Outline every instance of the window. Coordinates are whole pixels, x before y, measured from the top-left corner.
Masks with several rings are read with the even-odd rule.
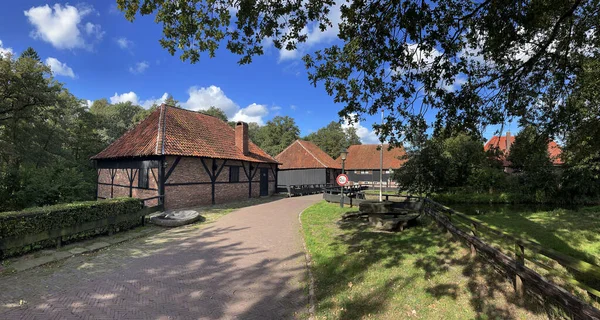
[[[360,174],[361,172],[357,170],[353,172],[356,174]]]
[[[147,168],[143,168],[139,169],[138,183],[138,187],[140,188],[147,189],[149,188],[149,182],[148,178],[149,174],[149,169]]]
[[[239,182],[239,168],[241,167],[234,166],[236,167],[232,166],[233,167],[229,167],[229,182]]]

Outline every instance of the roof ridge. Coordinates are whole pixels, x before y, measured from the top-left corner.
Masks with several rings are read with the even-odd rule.
[[[324,167],[327,168],[329,167],[326,165],[317,157],[309,150],[300,142],[300,139],[297,139],[296,142],[297,142],[314,158]]]
[[[164,143],[162,143],[161,134],[161,124],[164,117],[164,113],[165,107],[164,109],[165,104],[161,104],[161,105],[158,110],[159,114],[158,124],[157,133],[157,137],[155,150],[155,154],[160,155],[164,150]],[[162,144],[162,147],[160,149],[161,153],[159,153],[159,144]]]

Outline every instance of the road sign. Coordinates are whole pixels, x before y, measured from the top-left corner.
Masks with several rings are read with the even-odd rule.
[[[339,186],[344,186],[348,184],[349,180],[348,176],[345,174],[341,174],[337,176],[336,181]]]

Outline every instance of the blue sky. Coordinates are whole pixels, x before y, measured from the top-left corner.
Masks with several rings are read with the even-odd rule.
[[[267,48],[265,56],[256,57],[252,64],[241,66],[237,64],[238,57],[221,48],[217,53],[217,57],[211,59],[205,54],[198,63],[192,65],[179,59],[178,54],[172,56],[157,43],[162,35],[162,28],[154,22],[152,17],[141,17],[132,23],[128,22],[116,8],[114,1],[97,1],[89,3],[47,2],[41,1],[24,0],[6,2],[0,12],[0,52],[12,52],[16,55],[31,45],[43,60],[52,67],[55,76],[77,97],[91,101],[107,97],[111,102],[130,101],[147,107],[171,94],[186,108],[197,110],[214,105],[223,109],[231,119],[264,123],[277,115],[287,115],[295,118],[303,136],[339,119],[337,113],[343,106],[334,103],[321,86],[314,87],[308,83],[306,71],[300,58],[303,53],[329,45],[335,40],[336,30],[319,31],[310,27],[308,42],[294,52],[280,51],[271,46]],[[363,143],[378,143],[371,126],[379,116],[364,118],[356,127]],[[339,18],[339,12],[333,10],[333,21]]]

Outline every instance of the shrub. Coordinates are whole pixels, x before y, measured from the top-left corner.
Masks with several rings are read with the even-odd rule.
[[[124,215],[142,210],[142,203],[139,199],[129,198],[109,199],[111,200],[81,202],[26,209],[22,211],[0,212],[0,243],[5,239],[24,237],[49,231],[62,229],[77,226],[89,222],[100,220],[105,218]],[[38,248],[50,246],[55,242],[47,240],[22,248],[13,248],[3,254],[7,256],[26,252]],[[107,227],[99,227],[99,228],[63,237],[63,241],[72,241],[109,231]],[[141,219],[132,219],[119,224],[116,228],[130,228],[141,223]]]

